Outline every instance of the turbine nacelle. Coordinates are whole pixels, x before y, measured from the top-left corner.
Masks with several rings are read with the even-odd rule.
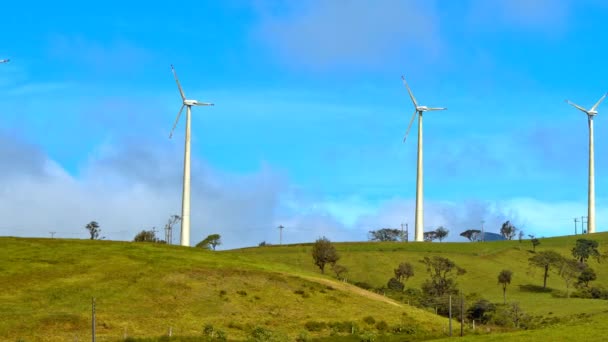
[[[213,103],[203,102],[199,102],[196,100],[184,100],[183,103],[183,105],[190,106],[211,106],[215,105]]]
[[[0,63],[6,63],[10,62],[10,59],[2,59],[1,58]]]

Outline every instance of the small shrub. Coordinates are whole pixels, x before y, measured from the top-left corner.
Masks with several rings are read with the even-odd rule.
[[[389,328],[388,324],[384,321],[378,321],[375,326],[378,331],[387,331]]]
[[[255,297],[254,295],[254,299],[256,300],[260,300],[262,298],[256,295]]]
[[[328,325],[324,322],[316,321],[308,321],[305,323],[305,327],[308,331],[313,332],[318,332],[324,330],[327,326]]]
[[[228,328],[242,331],[243,329],[244,331],[244,326],[242,324],[235,322],[231,322],[228,324]]]
[[[359,336],[361,342],[375,342],[377,337],[375,333],[371,332],[365,332]]]
[[[301,295],[304,298],[309,298],[310,296],[307,292],[301,289],[297,289],[299,290],[295,290],[294,293],[297,294]]]
[[[214,338],[219,341],[227,341],[227,336],[225,332],[221,330],[216,330],[215,332],[215,336]]]
[[[349,333],[353,330],[354,324],[353,322],[347,321],[343,321],[341,322],[333,322],[329,323],[329,326],[332,331],[339,333]]]
[[[296,338],[295,341],[298,342],[306,342],[310,341],[310,337],[309,337],[307,332],[306,331],[302,331]]]
[[[238,294],[242,296],[247,296],[247,292],[243,290],[240,290],[236,292]]]
[[[228,293],[224,290],[221,290],[219,293],[220,296],[224,296]]]
[[[212,335],[214,331],[213,325],[209,324],[206,324],[203,329],[203,334],[206,336],[212,336]]]
[[[480,299],[474,303],[471,307],[469,307],[466,313],[467,315],[466,317],[471,320],[475,320],[482,323],[487,323],[491,316],[494,312],[496,310],[496,306],[490,302],[484,299]]]
[[[255,342],[263,342],[272,341],[273,337],[273,335],[272,331],[262,327],[257,327],[252,330],[252,331],[248,340],[246,341]]]
[[[391,277],[387,284],[387,288],[391,290],[398,291],[403,291],[404,287],[404,284],[397,279],[393,277],[392,279]]]
[[[406,325],[400,324],[402,325],[398,325],[391,328],[391,331],[396,334],[406,334],[410,335],[415,334],[417,330],[416,329],[414,326],[410,325]]]
[[[366,324],[371,325],[375,324],[376,321],[375,320],[372,316],[367,316],[363,318],[363,320]]]

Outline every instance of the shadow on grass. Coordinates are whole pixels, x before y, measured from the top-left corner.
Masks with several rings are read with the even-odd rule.
[[[541,286],[529,284],[524,284],[526,285],[521,285],[519,286],[520,290],[525,292],[540,293],[549,293],[553,291],[552,289],[548,288],[544,288]]]

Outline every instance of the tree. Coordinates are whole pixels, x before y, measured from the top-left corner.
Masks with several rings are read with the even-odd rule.
[[[385,228],[373,231],[369,231],[369,240],[372,241],[398,241],[398,240],[401,235],[401,230],[397,229]]]
[[[271,246],[271,243],[265,242],[267,241],[263,241],[261,242],[257,245],[261,247],[266,246]]]
[[[92,240],[98,239],[99,235],[99,234],[101,230],[98,223],[96,221],[92,221],[85,226],[85,227],[89,232],[91,241]]]
[[[502,226],[500,232],[500,233],[505,239],[510,240],[515,236],[517,232],[517,228],[508,221],[506,221]]]
[[[563,257],[555,251],[550,250],[548,251],[544,251],[540,252],[529,259],[529,265],[539,267],[544,269],[544,273],[543,288],[546,288],[546,283],[549,271],[551,266],[560,265]]]
[[[332,267],[332,269],[336,275],[336,279],[337,278],[340,280],[344,280],[345,278],[346,273],[348,273],[348,268],[342,265],[337,264],[333,264]]]
[[[559,274],[566,283],[567,293],[567,299],[570,295],[569,290],[571,284],[573,280],[578,278],[585,266],[584,264],[580,264],[577,260],[563,258],[560,269]]]
[[[524,233],[522,230],[520,230],[518,236],[519,242],[521,243],[525,234]]]
[[[512,279],[512,271],[508,270],[503,270],[499,273],[498,278],[498,283],[502,285],[503,291],[503,301],[505,305],[506,303],[506,291],[507,285],[509,285]]]
[[[481,232],[482,231],[474,229],[470,229],[461,233],[460,236],[462,236],[466,238],[470,241],[473,242],[478,240]]]
[[[449,233],[449,230],[448,230],[442,226],[439,226],[435,231],[436,238],[439,239],[440,243]]]
[[[322,273],[324,273],[324,269],[326,264],[335,265],[340,258],[335,248],[331,242],[325,236],[316,240],[313,246],[312,250],[312,254],[315,265],[319,267]]]
[[[143,230],[137,234],[134,238],[133,242],[153,242],[157,243],[163,241],[157,238],[155,232],[155,228],[151,230]]]
[[[535,248],[539,245],[541,244],[540,240],[536,238],[532,238],[531,241],[533,248],[533,252],[535,252]]]
[[[422,286],[422,289],[424,293],[432,297],[440,297],[446,294],[453,294],[457,292],[455,277],[466,273],[466,270],[458,266],[452,260],[438,256],[434,256],[430,258],[427,256],[419,261],[424,264],[429,275],[430,279],[424,282]]]
[[[403,262],[399,264],[398,268],[394,269],[394,273],[395,277],[398,281],[407,281],[410,277],[414,276],[414,270],[413,265],[408,262]]]
[[[436,231],[428,231],[430,232],[425,232],[423,233],[423,237],[424,241],[431,242],[437,239],[437,235]]]
[[[199,248],[210,249],[216,250],[216,246],[217,246],[222,244],[221,240],[221,236],[218,234],[213,234],[209,235],[195,246]]]
[[[581,239],[577,239],[575,247],[572,250],[572,255],[583,264],[591,257],[595,258],[600,263],[600,254],[598,248],[599,243],[595,240]]]
[[[597,276],[595,272],[591,267],[587,266],[586,265],[578,277],[577,280],[577,285],[580,286],[588,287],[589,286],[589,282],[593,281],[597,279]]]

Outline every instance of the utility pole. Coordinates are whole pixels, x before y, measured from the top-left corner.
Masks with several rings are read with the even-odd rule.
[[[575,235],[577,235],[577,225],[578,219],[576,218],[574,218],[575,230]]]
[[[95,326],[95,299],[93,296],[92,301],[92,342],[94,342],[96,341]]]
[[[173,227],[177,222],[181,220],[180,216],[178,215],[172,215],[165,226],[165,237],[167,244],[173,244]]]
[[[405,241],[404,230],[404,223],[401,223],[401,240],[402,242]]]
[[[56,232],[52,231],[51,233],[50,231],[51,237],[52,238],[54,238],[54,236]]]
[[[585,230],[584,225],[585,223],[584,219],[586,218],[585,216],[581,216],[581,228],[582,234],[589,233],[587,232],[589,231]]]
[[[280,232],[280,243],[279,243],[281,246],[282,242],[282,231],[284,228],[284,226],[280,225],[279,224],[278,228]]]
[[[481,222],[481,232],[482,242],[484,242],[485,241],[484,226],[485,221],[483,219]]]

